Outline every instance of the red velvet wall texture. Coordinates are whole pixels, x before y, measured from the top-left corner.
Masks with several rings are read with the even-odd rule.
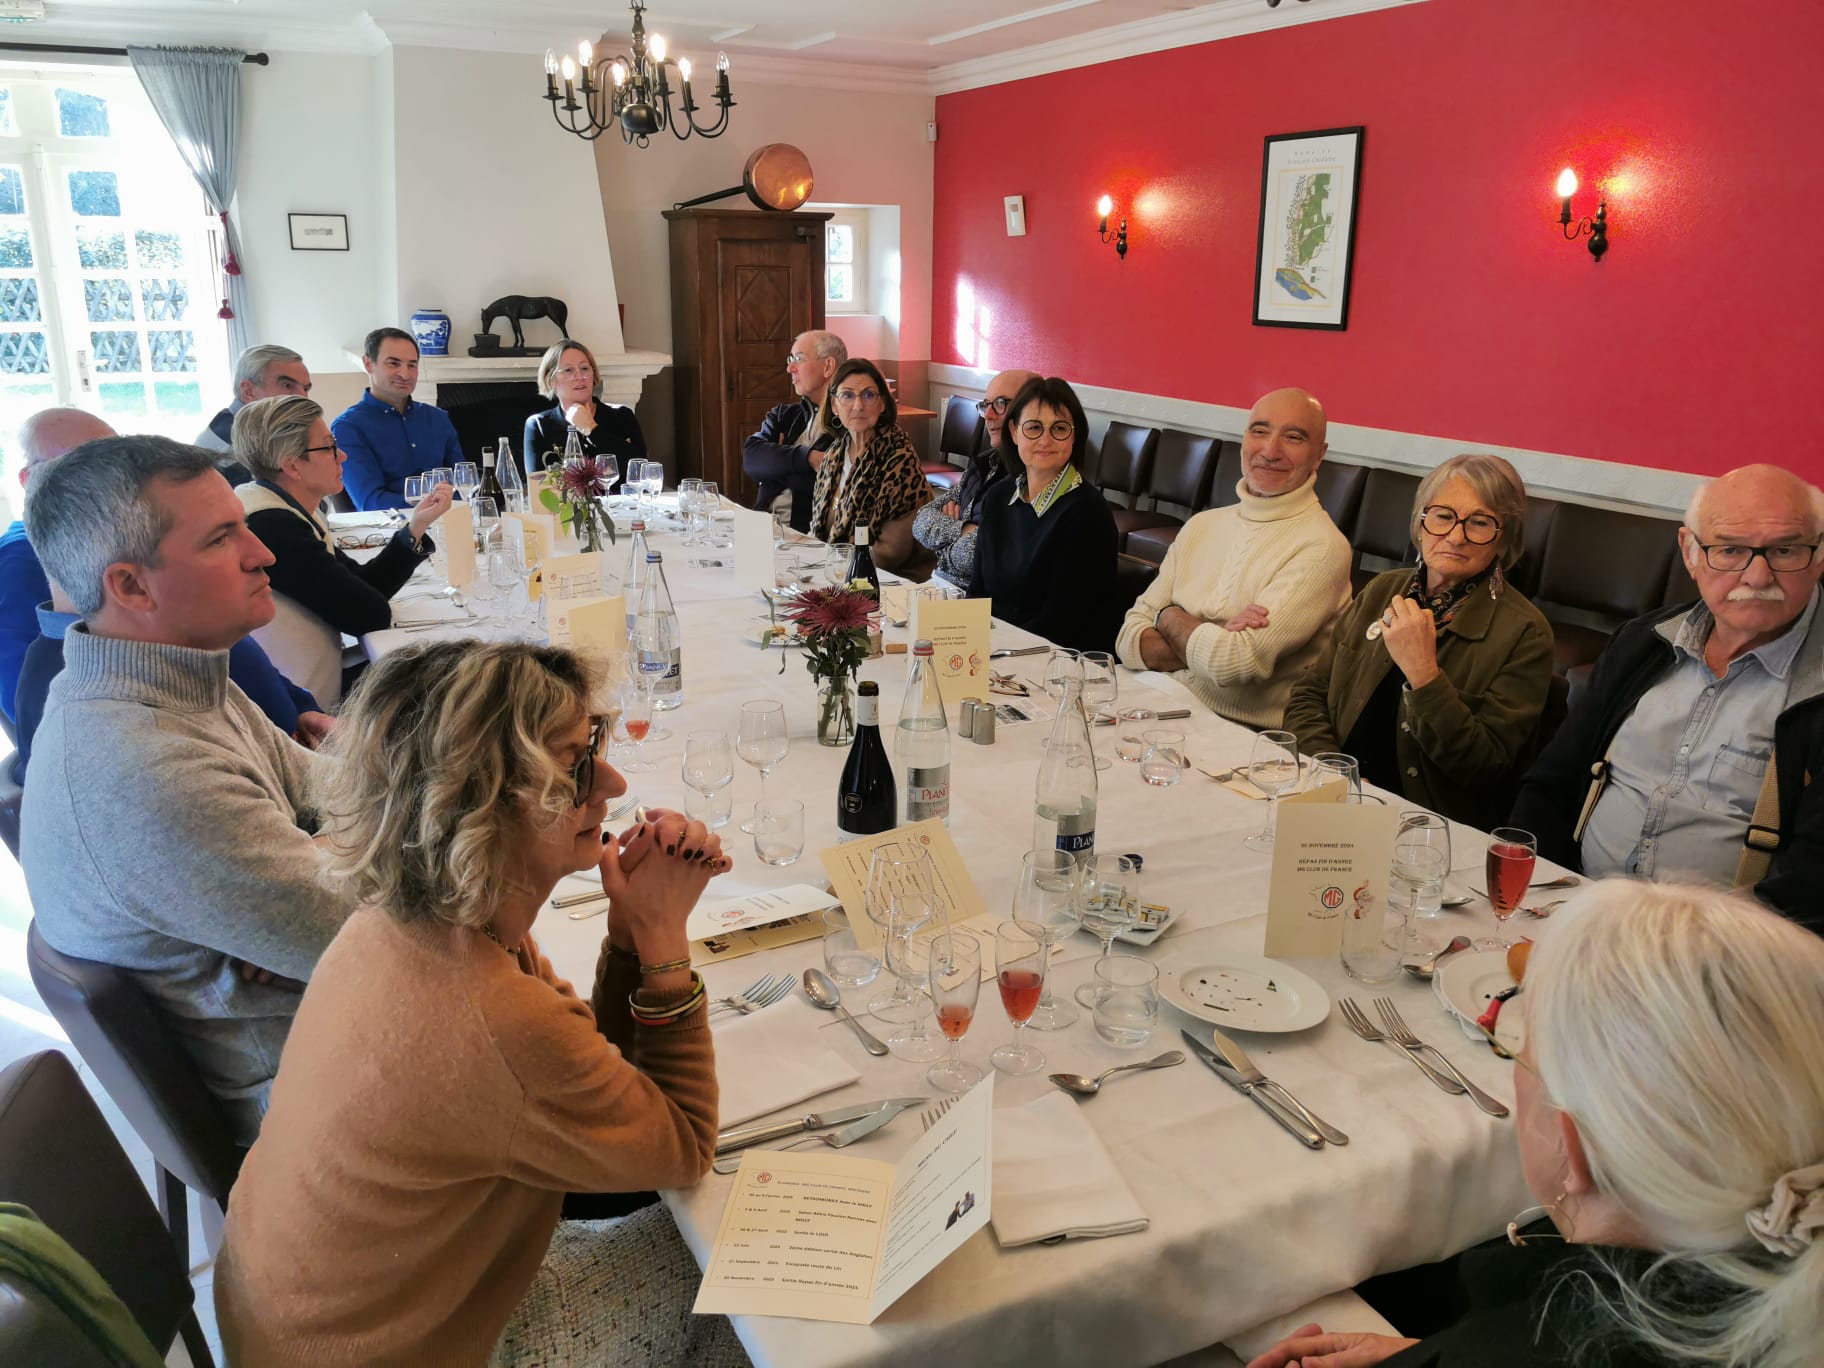
[[[1824,444],[1816,414],[1824,356],[1824,168],[1824,5],[1815,0],[1435,0],[1135,58],[939,97],[935,195],[933,359],[958,365],[1028,366],[1082,383],[1243,407],[1272,386],[1302,383],[1324,398],[1332,420],[1705,474],[1764,458],[1824,481]],[[1359,124],[1366,127],[1347,331],[1331,333],[1251,324],[1264,136]],[[1596,186],[1608,194],[1611,249],[1601,263],[1561,236],[1553,182],[1567,164],[1582,181],[1573,211],[1593,212]],[[1124,262],[1096,238],[1094,204],[1106,192],[1127,216],[1132,249]],[[1005,236],[1002,196],[1025,195],[1029,235]]]

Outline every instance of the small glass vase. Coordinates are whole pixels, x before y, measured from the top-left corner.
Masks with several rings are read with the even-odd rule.
[[[845,674],[832,678],[819,679],[817,736],[820,744],[832,747],[848,746],[855,737],[855,712],[856,704],[855,681],[852,675]]]

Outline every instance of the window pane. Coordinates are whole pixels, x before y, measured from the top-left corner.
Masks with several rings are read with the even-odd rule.
[[[31,277],[0,278],[0,322],[12,323],[41,322],[38,281]]]
[[[155,372],[183,372],[197,370],[194,352],[194,334],[187,330],[149,330],[146,335],[151,358],[151,369]]]
[[[24,214],[25,204],[23,182],[19,169],[15,167],[0,167],[0,214]],[[8,130],[0,129],[2,133]]]
[[[98,384],[97,388],[102,414],[109,415],[143,416],[148,412],[144,384],[136,381],[104,383]]]
[[[0,135],[17,135],[18,130],[14,112],[10,89],[0,87]]]
[[[0,268],[19,269],[31,269],[34,260],[28,231],[22,227],[0,228]]]
[[[132,291],[128,281],[116,278],[85,278],[83,282],[88,321],[95,322],[133,321],[135,317]]]
[[[181,321],[186,319],[189,303],[187,282],[177,278],[142,278],[140,285],[145,318],[150,321]]]
[[[0,333],[0,374],[43,374],[49,371],[45,334],[39,331]]]
[[[101,373],[136,373],[142,369],[140,344],[138,333],[129,331],[91,331],[90,337],[96,370]]]
[[[64,136],[104,138],[110,136],[107,102],[100,97],[73,90],[59,88],[54,92],[58,108],[60,133]]]
[[[829,224],[827,228],[826,256],[828,261],[836,263],[851,263],[854,258],[853,230],[851,225]]]
[[[71,206],[78,215],[94,217],[118,217],[121,213],[118,185],[116,174],[110,171],[72,171],[67,174]]]
[[[833,303],[844,303],[851,302],[853,298],[853,268],[848,265],[832,265],[827,268],[827,280],[826,301]]]
[[[194,381],[185,382],[164,381],[153,384],[158,411],[167,414],[192,414],[199,418],[203,415],[201,385]]]
[[[124,270],[127,266],[125,234],[121,232],[79,225],[76,230],[80,264],[87,269],[103,269]]]
[[[180,268],[185,264],[181,236],[177,233],[140,229],[135,234],[140,265],[145,268]]]

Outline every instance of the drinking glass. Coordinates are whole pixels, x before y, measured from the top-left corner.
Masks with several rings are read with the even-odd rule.
[[[1140,868],[1131,856],[1101,855],[1092,859],[1082,873],[1082,926],[1101,940],[1101,959],[1109,958],[1114,938],[1134,925],[1138,919]],[[1076,990],[1075,999],[1082,1007],[1095,1008],[1095,983],[1085,983]]]
[[[1300,779],[1299,754],[1295,734],[1279,730],[1267,730],[1257,734],[1254,740],[1246,778],[1270,800],[1263,830],[1245,839],[1244,844],[1252,850],[1265,852],[1272,849],[1274,841],[1274,824],[1279,796],[1297,786]]]
[[[704,527],[704,540],[710,548],[719,550],[731,548],[734,544],[734,534],[732,521],[724,521],[717,516],[721,509],[721,497],[717,483],[710,481],[701,481],[698,493],[698,500]]]
[[[491,496],[472,497],[472,501],[478,551],[485,552],[491,549],[495,535],[499,531],[500,517],[496,502]]]
[[[528,554],[532,544],[523,539],[513,544],[515,562],[524,592],[531,636],[536,641],[546,636],[545,601],[542,593],[535,601],[532,592],[533,581],[538,576],[541,566],[537,556]]]
[[[684,524],[684,534],[680,543],[685,546],[694,546],[700,544],[701,538],[696,519],[698,510],[697,491],[701,482],[692,476],[679,480],[677,494],[679,512]]]
[[[634,516],[645,520],[641,510],[640,495],[643,485],[643,473],[646,462],[644,458],[631,458],[627,463],[624,474],[623,493],[634,497]]]
[[[910,936],[938,912],[934,896],[935,874],[928,852],[919,846],[897,841],[880,844],[871,855],[865,895],[866,912],[890,942],[897,936]],[[878,1019],[889,1024],[910,1023],[920,1011],[913,986],[900,976],[890,952],[886,963],[895,976],[893,990],[880,992],[868,1002],[868,1011]]]
[[[404,483],[403,496],[408,506],[415,508],[422,500],[427,492],[426,481],[427,477],[422,474],[406,476]]]
[[[688,787],[703,797],[710,812],[709,825],[716,829],[727,824],[729,817],[718,796],[733,780],[733,752],[726,732],[718,729],[691,732],[686,736],[680,776]]]
[[[1106,955],[1095,964],[1092,990],[1092,1020],[1097,1036],[1110,1045],[1125,1048],[1136,1048],[1145,1044],[1152,1038],[1159,1014],[1158,968],[1149,961],[1131,954]]]
[[[980,1081],[984,1073],[979,1066],[963,1061],[959,1046],[973,1019],[979,997],[982,952],[978,939],[966,930],[946,929],[931,937],[928,952],[928,985],[940,1031],[949,1041],[948,1060],[933,1065],[926,1075],[928,1083],[946,1093],[960,1093]]]
[[[1090,713],[1092,723],[1103,708],[1112,706],[1118,697],[1119,683],[1114,656],[1107,652],[1091,651],[1081,653],[1080,660],[1084,680],[1083,701]],[[1098,755],[1095,760],[1097,770],[1109,769],[1113,761]],[[1093,752],[1095,734],[1092,729],[1091,738]]]
[[[761,801],[756,807],[757,819],[754,834],[756,857],[769,866],[785,866],[796,862],[802,856],[804,844],[804,805],[799,799],[774,798]]]
[[[823,915],[824,931],[822,943],[825,968],[834,982],[844,988],[859,988],[871,983],[879,973],[881,967],[880,956],[860,944],[846,910],[839,906],[828,909]]]
[[[1311,757],[1312,771],[1308,786],[1314,790],[1322,784],[1340,779],[1346,785],[1344,802],[1353,797],[1360,798],[1361,784],[1358,761],[1353,757],[1341,752],[1320,752]]]
[[[1013,919],[1037,929],[1053,947],[1063,943],[1082,926],[1082,866],[1077,857],[1061,850],[1029,850],[1023,857],[1021,877],[1013,902]],[[1069,1002],[1056,999],[1048,988],[1029,1019],[1035,1030],[1061,1030],[1075,1023],[1080,1013]]]
[[[829,544],[824,563],[825,578],[832,587],[841,588],[847,586],[849,573],[853,559],[853,544],[846,541],[836,541]]]
[[[653,709],[652,693],[636,679],[629,679],[620,688],[621,712],[620,724],[634,744],[630,754],[618,767],[626,773],[651,773],[656,765],[643,757],[644,744],[651,728]]]
[[[1143,707],[1134,707],[1119,710],[1116,721],[1116,755],[1124,762],[1139,764],[1145,753],[1144,724],[1155,720],[1154,711]]]
[[[1417,963],[1440,951],[1450,938],[1448,922],[1442,911],[1443,888],[1452,863],[1448,821],[1428,812],[1410,811],[1401,813],[1393,847],[1389,895],[1390,913],[1404,919],[1402,962]]]
[[[618,460],[613,454],[598,454],[596,458],[598,475],[607,491],[602,497],[606,499],[611,493],[614,485],[620,481],[621,475]]]
[[[1153,729],[1143,733],[1146,748],[1141,759],[1141,776],[1144,782],[1153,786],[1174,786],[1182,780],[1187,764],[1185,757],[1185,733],[1169,729]]]
[[[509,640],[512,632],[513,591],[521,582],[516,553],[511,546],[495,546],[487,553],[486,580]]]
[[[1497,827],[1490,832],[1490,843],[1487,849],[1485,870],[1489,900],[1501,930],[1491,939],[1476,942],[1477,948],[1504,948],[1514,942],[1505,933],[1506,924],[1521,905],[1536,862],[1536,839],[1532,833],[1517,828]]]
[[[465,501],[472,499],[476,490],[480,487],[481,479],[478,466],[475,462],[463,461],[456,464],[453,468],[453,484],[458,493],[462,495]]]
[[[427,496],[439,485],[454,485],[454,474],[451,467],[436,467],[425,474],[425,492]]]
[[[658,513],[657,500],[663,488],[664,471],[662,463],[648,459],[642,469],[642,484],[654,516]]]
[[[1393,913],[1392,898],[1377,898],[1372,893],[1372,883],[1357,887],[1352,901],[1342,908],[1343,916],[1340,958],[1343,969],[1351,977],[1363,983],[1378,984],[1396,977],[1399,971],[1398,938],[1389,945],[1389,925]]]
[[[995,1049],[990,1056],[993,1066],[1009,1074],[1031,1074],[1045,1067],[1044,1054],[1025,1043],[1024,1030],[1046,988],[1048,953],[1047,941],[1042,930],[1010,920],[996,925],[996,961],[997,983],[1005,1011],[1014,1026],[1014,1040]]]
[[[774,543],[777,548],[793,542],[795,538],[790,526],[790,514],[788,509],[782,506],[772,509],[772,515],[774,530]]]
[[[736,751],[741,759],[759,771],[761,782],[761,806],[766,800],[766,777],[788,755],[789,745],[783,704],[773,700],[752,700],[741,704]],[[742,822],[740,829],[751,834],[757,830],[757,818]]]
[[[949,1053],[942,1035],[931,1030],[936,1021],[935,1005],[928,988],[934,935],[949,928],[942,919],[934,920],[921,901],[926,896],[915,891],[902,891],[894,896],[894,921],[920,926],[921,930],[890,936],[885,948],[888,965],[913,991],[910,1019],[896,1025],[884,1035],[884,1042],[895,1057],[914,1062],[934,1062]]]

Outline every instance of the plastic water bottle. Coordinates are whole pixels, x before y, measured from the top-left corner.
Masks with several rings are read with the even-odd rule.
[[[933,647],[927,638],[914,643],[912,663],[898,724],[895,751],[904,779],[904,822],[938,818],[948,828],[950,808],[950,740],[945,709],[932,661]]]
[[[631,525],[631,545],[627,566],[622,579],[621,589],[627,616],[627,627],[630,634],[634,629],[645,575],[648,553],[644,522],[636,518]]]
[[[646,640],[654,622],[662,620],[669,653],[669,667],[652,689],[653,707],[660,711],[675,709],[683,702],[681,663],[681,635],[678,621],[662,567],[662,553],[650,550],[647,554],[635,631],[641,640]]]
[[[1081,701],[1082,680],[1066,679],[1048,746],[1040,766],[1035,793],[1034,850],[1060,849],[1084,863],[1094,857],[1098,786],[1094,754]]]

